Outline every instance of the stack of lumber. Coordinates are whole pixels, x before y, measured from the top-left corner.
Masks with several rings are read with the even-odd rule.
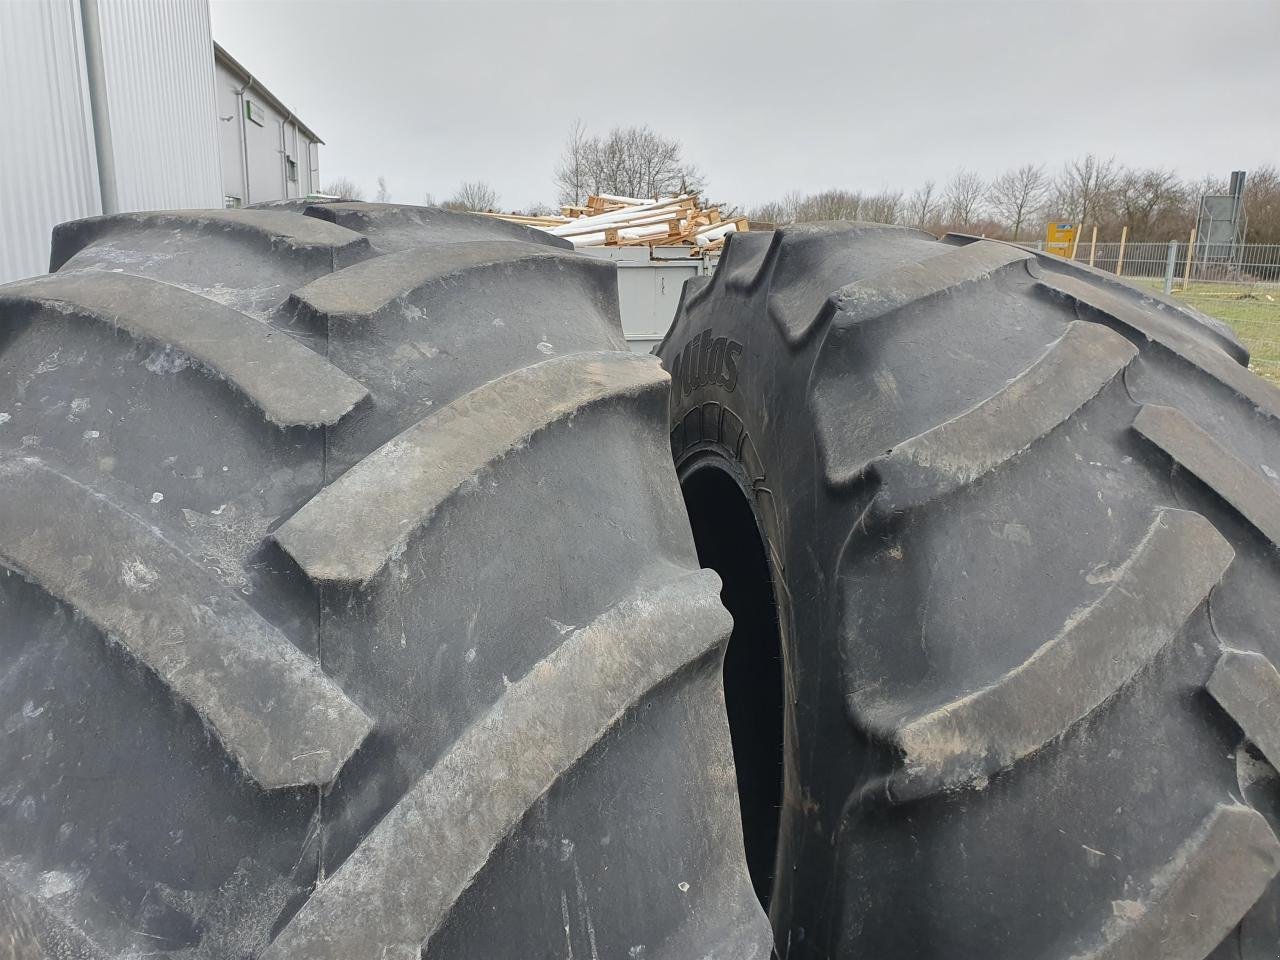
[[[693,256],[720,249],[727,234],[748,229],[746,217],[723,220],[717,207],[702,208],[695,194],[649,200],[609,195],[592,195],[584,206],[564,206],[561,216],[523,216],[512,214],[493,214],[502,219],[535,227],[569,240],[575,247],[598,246],[688,246]]]

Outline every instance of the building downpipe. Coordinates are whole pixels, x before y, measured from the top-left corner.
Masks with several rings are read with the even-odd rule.
[[[98,0],[80,0],[80,7],[88,89],[93,130],[100,195],[101,212],[105,215],[120,212],[120,208],[102,49],[102,40]]]
[[[246,109],[245,94],[252,85],[253,79],[250,75],[236,93],[236,97],[242,166],[242,175],[243,197],[241,201],[242,206],[250,205],[250,183],[249,154],[247,142]]]

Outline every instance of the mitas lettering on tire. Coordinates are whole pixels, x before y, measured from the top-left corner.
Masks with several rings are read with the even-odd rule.
[[[743,344],[727,337],[718,337],[710,330],[705,330],[687,341],[682,349],[671,358],[669,365],[672,381],[672,390],[675,397],[687,396],[696,389],[713,384],[733,393],[738,381],[738,363],[743,351]]]

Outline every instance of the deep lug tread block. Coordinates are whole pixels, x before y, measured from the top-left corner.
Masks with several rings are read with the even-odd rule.
[[[555,652],[506,689],[499,701],[455,742],[448,752],[414,785],[276,939],[262,960],[347,960],[353,956],[415,958],[475,874],[530,807],[654,686],[727,641],[732,622],[718,602],[719,578],[700,570],[652,591],[627,598],[569,637]]]
[[[0,304],[45,306],[121,329],[137,340],[174,348],[245,395],[272,422],[282,427],[333,425],[369,394],[367,389],[327,361],[283,333],[241,313],[176,286],[126,274],[98,272],[54,274],[0,287]]]
[[[850,323],[865,322],[888,315],[918,301],[952,293],[967,285],[984,281],[1000,270],[1026,264],[1034,259],[1032,254],[1007,245],[983,241],[843,287],[830,296],[835,310],[845,315]]]
[[[1280,673],[1265,655],[1255,652],[1228,648],[1224,650],[1206,687],[1212,696],[1274,767],[1280,771]]]
[[[844,430],[848,421],[838,387],[833,385],[845,368],[850,350],[865,354],[865,348],[852,345],[868,337],[873,343],[882,325],[892,327],[898,314],[905,316],[927,310],[944,318],[952,301],[980,296],[989,283],[1015,286],[1032,282],[1033,254],[1007,244],[983,241],[960,247],[926,245],[923,251],[907,247],[912,257],[903,264],[898,257],[891,267],[840,287],[827,296],[822,325],[825,335],[816,350],[810,375],[812,385],[807,400],[814,413],[814,431],[827,484],[836,489],[860,480],[872,455],[852,449]]]
[[[1135,287],[1111,272],[1011,241],[990,241],[1009,244],[1027,250],[1036,256],[1037,275],[1046,274],[1076,279],[1107,294],[1129,301],[1140,311],[1147,312],[1148,318],[1184,335],[1189,335],[1211,349],[1223,352],[1241,366],[1248,367],[1249,353],[1228,323],[1194,309],[1184,302],[1145,287]],[[941,238],[944,243],[963,245],[980,242],[987,238],[974,235],[950,233]]]
[[[1112,572],[1108,589],[1093,603],[1083,607],[1023,663],[980,690],[910,718],[883,733],[904,756],[887,787],[892,800],[915,799],[991,775],[1016,763],[1061,735],[1108,700],[1171,641],[1230,565],[1234,553],[1228,542],[1199,513],[1162,509],[1127,560]],[[867,726],[875,731],[874,712],[866,711]]]
[[[316,582],[362,585],[372,580],[399,549],[428,522],[444,501],[480,477],[493,464],[526,446],[536,434],[595,406],[667,387],[668,379],[652,360],[629,353],[575,354],[523,368],[473,391],[381,446],[306,505],[277,530],[273,537]]]
[[[970,483],[1029,449],[1032,445],[1067,420],[1125,369],[1138,352],[1125,338],[1097,325],[1078,321],[1071,324],[1064,335],[1039,361],[997,394],[963,414],[895,447],[887,457],[873,461],[870,466],[882,480],[887,509],[898,510],[918,505]]]
[[[1280,388],[1253,374],[1223,352],[1210,348],[1180,326],[1156,318],[1130,299],[1072,276],[1054,276],[1041,279],[1042,286],[1052,295],[1060,297],[1109,319],[1117,325],[1128,328],[1145,339],[1160,345],[1248,401],[1260,412],[1272,418],[1280,418]]]
[[[1173,408],[1156,405],[1143,405],[1134,421],[1134,430],[1169,455],[1172,460],[1193,474],[1236,510],[1274,544],[1280,545],[1280,487],[1235,456],[1184,414]]]
[[[1201,960],[1214,949],[1250,909],[1280,869],[1280,842],[1263,816],[1247,806],[1220,804],[1153,880],[1145,898],[1126,906],[1124,919],[1113,917],[1103,925],[1105,943],[1076,955],[1083,960]]]
[[[363,234],[381,251],[391,252],[443,243],[500,240],[507,240],[571,250],[573,246],[570,241],[538,229],[488,216],[445,210],[441,208],[345,201],[308,205],[303,212],[310,218],[317,218]]]
[[[194,708],[231,755],[258,784],[267,789],[330,783],[374,723],[320,668],[236,595],[230,593],[151,525],[90,488],[33,458],[0,460],[0,494],[9,508],[0,513],[0,563],[36,583],[108,634]]]
[[[504,240],[479,240],[442,244],[428,249],[413,247],[369,259],[338,272],[321,277],[294,293],[290,299],[296,309],[311,317],[337,317],[366,320],[430,284],[450,282],[463,275],[487,270],[504,269],[519,263],[545,261],[559,269],[591,271],[603,285],[613,281],[613,267],[608,263],[562,252],[557,249]]]
[[[881,248],[896,250],[929,249],[930,235],[913,229],[879,224],[839,222],[799,224],[782,228],[774,233],[762,257],[749,257],[755,268],[755,275],[743,284],[734,272],[728,276],[728,287],[744,286],[751,291],[767,288],[767,314],[790,348],[796,348],[830,319],[832,306],[830,291],[848,284],[848,262],[862,254],[870,254],[869,265],[873,272]],[[748,249],[759,247],[759,241],[747,241]]]
[[[188,230],[207,233],[218,232],[229,234],[256,248],[262,253],[288,258],[319,253],[330,257],[333,267],[345,266],[371,254],[368,238],[336,225],[278,210],[242,209],[144,212],[107,215],[62,223],[54,229],[50,271],[57,272],[77,253],[93,242],[116,233],[141,230]]]

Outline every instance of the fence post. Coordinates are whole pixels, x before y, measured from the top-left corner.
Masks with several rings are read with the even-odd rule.
[[[1123,267],[1128,231],[1127,224],[1122,229],[1118,258],[1116,269],[1116,275],[1121,277]]]
[[[1168,251],[1167,260],[1164,278],[1163,292],[1166,296],[1172,294],[1172,289],[1176,266],[1178,240],[1170,240],[1168,246]]]
[[[1183,280],[1182,290],[1185,291],[1189,288],[1189,280],[1192,264],[1194,250],[1196,237],[1196,230],[1193,226],[1190,233],[1186,261]]]
[[[1075,261],[1080,238],[1080,229],[1077,229],[1073,241],[1068,259]]]
[[[1092,233],[1090,245],[1089,266],[1093,267],[1095,263],[1095,258],[1097,238],[1097,233],[1098,229],[1096,223],[1092,229]]]

